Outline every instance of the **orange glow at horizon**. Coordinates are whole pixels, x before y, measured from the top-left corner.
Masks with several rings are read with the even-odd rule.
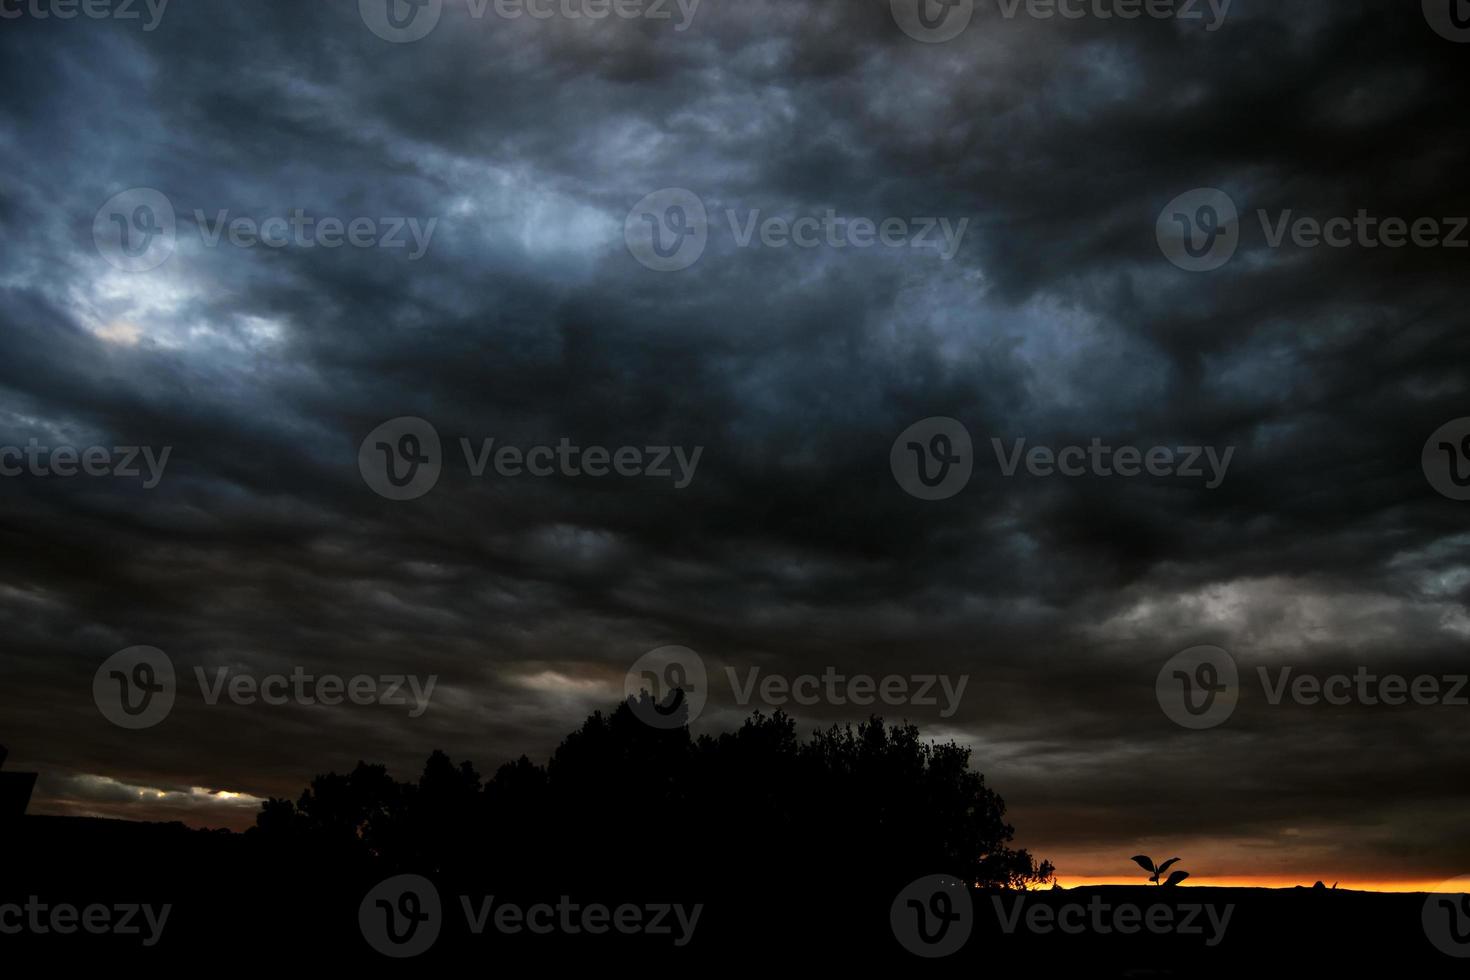
[[[1176,887],[1182,888],[1199,887],[1262,888],[1289,889],[1299,885],[1310,889],[1316,880],[1304,881],[1298,877],[1278,875],[1193,877]],[[1392,893],[1424,893],[1447,890],[1448,882],[1442,879],[1426,879],[1380,880],[1343,878],[1336,880],[1338,890]],[[1150,885],[1146,875],[1128,876],[1089,877],[1058,875],[1056,881],[1064,888],[1121,885]],[[1324,883],[1330,890],[1334,881],[1323,878]],[[1463,889],[1465,883],[1461,880],[1457,887]]]

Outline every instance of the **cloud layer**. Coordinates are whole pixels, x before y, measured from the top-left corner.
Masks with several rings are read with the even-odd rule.
[[[1434,491],[1420,463],[1426,438],[1465,410],[1470,343],[1460,291],[1466,252],[1450,248],[1272,247],[1257,216],[1444,218],[1467,214],[1463,48],[1431,31],[1416,3],[1235,1],[1219,30],[1179,19],[1031,18],[982,1],[958,38],[925,45],[899,31],[886,0],[707,0],[681,20],[478,17],[456,0],[422,41],[390,44],[368,29],[354,1],[170,4],[158,23],[25,17],[0,23],[0,160],[0,446],[171,447],[162,480],[26,474],[1,479],[1,711],[13,766],[42,771],[39,808],[240,825],[250,811],[208,792],[293,796],[314,772],[380,759],[405,776],[436,746],[489,768],[523,753],[542,758],[586,712],[620,698],[628,665],[665,643],[698,650],[712,676],[702,727],[734,725],[742,713],[723,672],[970,675],[958,711],[875,709],[975,745],[977,764],[1011,803],[1020,842],[1072,874],[1127,874],[1126,855],[1184,841],[1196,872],[1447,878],[1464,871],[1468,707],[1268,704],[1255,668],[1451,675],[1469,671],[1470,507]],[[438,677],[432,707],[207,704],[195,670]],[[644,476],[473,476],[460,439],[514,446],[703,447],[690,485]],[[1226,478],[1003,475],[990,440],[1034,446],[1234,447]],[[952,259],[926,248],[740,245],[747,221],[825,216],[967,222]],[[1170,655],[1203,642],[1230,650],[1246,678],[1239,710],[1222,728],[1188,732],[1160,712],[1154,678]],[[181,670],[181,695],[164,725],[121,732],[93,704],[93,674],[108,655],[138,643],[164,649]],[[289,218],[436,221],[427,249],[209,244],[216,220]],[[1182,272],[1161,254],[1155,223],[1168,202],[1195,188],[1220,188],[1241,210],[1239,251],[1210,273]],[[429,494],[401,503],[376,495],[358,470],[359,445],[386,419],[425,418],[443,440],[444,471]],[[897,434],[932,416],[958,419],[974,438],[974,476],[957,496],[931,503],[904,493],[888,463]],[[624,239],[630,208],[663,188],[687,188],[709,214],[708,244],[688,269],[660,273],[638,262]],[[93,218],[113,195],[141,186],[164,194],[177,216],[172,255],[151,271],[125,272],[98,251]],[[867,710],[827,704],[789,708],[806,724],[860,719]]]

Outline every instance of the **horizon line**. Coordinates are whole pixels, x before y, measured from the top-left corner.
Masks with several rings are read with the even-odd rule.
[[[1332,879],[1314,877],[1307,881],[1292,875],[1274,874],[1270,875],[1235,875],[1193,876],[1175,888],[1197,887],[1291,889],[1298,887],[1313,889],[1317,880],[1322,880],[1328,890],[1332,890],[1334,881],[1338,891],[1393,893],[1454,893],[1447,886],[1457,879],[1453,876],[1440,879],[1378,879],[1365,877]],[[1104,876],[1058,875],[1054,881],[1064,889],[1101,886],[1138,886],[1157,887],[1148,882],[1145,876]]]

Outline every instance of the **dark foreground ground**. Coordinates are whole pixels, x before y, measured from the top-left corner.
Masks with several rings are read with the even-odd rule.
[[[969,937],[945,933],[964,940],[951,955],[925,960],[904,947],[889,917],[898,888],[803,881],[800,855],[789,855],[780,866],[753,870],[749,881],[711,881],[702,894],[629,896],[607,881],[562,888],[554,879],[507,894],[493,882],[457,881],[451,869],[429,875],[441,905],[432,941],[421,954],[396,961],[401,970],[624,963],[637,969],[738,970],[806,968],[838,972],[901,969],[926,974],[984,971],[1140,977],[1385,975],[1398,977],[1467,976],[1470,960],[1445,955],[1431,941],[1425,911],[1428,896],[1311,890],[1120,887],[1004,893],[960,889],[949,906],[971,899]],[[140,963],[244,973],[289,963],[382,969],[396,964],[371,946],[359,914],[366,895],[396,869],[339,866],[306,854],[284,862],[248,835],[188,830],[180,826],[30,816],[6,827],[0,840],[0,977],[17,963]],[[703,906],[692,930],[682,930],[674,913],[664,913],[665,933],[645,934],[498,931],[493,923],[476,935],[467,923],[463,897],[474,910],[484,902],[557,905],[564,894],[580,908],[594,903],[654,910],[665,905]],[[700,850],[720,844],[670,830],[658,845],[608,840],[633,863],[666,860],[698,864]],[[169,907],[161,930],[133,906]],[[1446,907],[1443,936],[1468,922]],[[43,905],[40,931],[27,907]],[[118,935],[118,923],[137,931]]]

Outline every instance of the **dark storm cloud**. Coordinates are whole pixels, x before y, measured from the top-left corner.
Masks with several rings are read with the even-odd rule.
[[[1430,32],[1415,4],[1236,2],[1218,32],[1185,22],[1009,19],[983,2],[966,34],[944,45],[910,41],[881,2],[702,3],[685,32],[666,22],[473,19],[453,0],[433,35],[393,45],[367,31],[353,3],[176,2],[154,32],[111,21],[3,21],[0,218],[0,445],[171,446],[167,475],[155,490],[124,479],[4,478],[3,709],[13,760],[47,772],[42,802],[62,812],[107,812],[137,787],[164,793],[136,813],[239,824],[244,808],[212,805],[193,789],[293,795],[314,771],[380,758],[405,775],[436,745],[489,767],[523,752],[542,757],[588,710],[612,703],[634,658],[663,643],[696,648],[713,672],[707,728],[738,720],[723,671],[971,674],[959,712],[884,710],[973,743],[1029,845],[1097,874],[1143,839],[1215,841],[1219,873],[1272,866],[1252,856],[1291,844],[1359,874],[1447,875],[1470,859],[1448,815],[1464,810],[1465,710],[1271,707],[1252,691],[1227,728],[1191,733],[1171,725],[1154,699],[1154,674],[1173,652],[1206,641],[1233,651],[1242,664],[1463,673],[1470,627],[1464,510],[1427,486],[1418,458],[1427,435],[1464,411],[1467,334],[1456,286],[1464,251],[1269,248],[1253,214],[1463,216],[1463,50]],[[191,681],[194,667],[288,672],[298,665],[316,673],[438,675],[434,706],[420,718],[382,707],[206,705]],[[652,479],[472,478],[457,442],[704,447],[688,488]],[[1236,447],[1226,480],[1000,477],[989,439],[1042,444]],[[724,212],[968,221],[952,262],[917,249],[735,248]],[[437,220],[427,250],[207,247],[194,212],[265,220],[300,209],[319,217]],[[112,728],[91,703],[92,676],[105,657],[134,643],[163,648],[180,667],[184,691],[165,725],[135,734]],[[977,474],[961,495],[938,504],[906,496],[888,470],[888,448],[905,427],[931,415],[959,418],[976,438]],[[1182,273],[1160,255],[1153,223],[1168,201],[1197,186],[1225,189],[1243,212],[1240,254],[1209,275]],[[446,471],[428,496],[400,504],[371,493],[355,465],[363,437],[397,415],[430,419],[446,445]],[[622,223],[639,198],[665,187],[690,188],[709,208],[711,243],[691,269],[661,275],[634,261]],[[91,239],[97,208],[128,187],[158,188],[179,216],[176,253],[156,270],[128,274],[103,261]],[[857,719],[867,711],[830,705],[796,710],[805,723]]]

